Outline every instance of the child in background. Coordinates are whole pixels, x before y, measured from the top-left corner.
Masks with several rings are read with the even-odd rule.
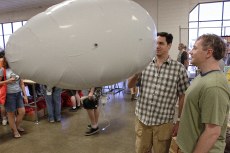
[[[88,98],[84,99],[83,102],[83,106],[87,111],[90,121],[90,125],[88,125],[89,131],[88,130],[85,134],[85,136],[89,136],[95,134],[99,132],[98,120],[99,118],[99,100],[101,96],[102,92],[102,88],[100,87],[94,87],[96,88],[91,88],[88,95]]]
[[[67,90],[68,94],[69,94],[72,105],[72,107],[68,110],[71,112],[75,112],[79,109],[81,108],[80,96],[78,92],[78,90]]]

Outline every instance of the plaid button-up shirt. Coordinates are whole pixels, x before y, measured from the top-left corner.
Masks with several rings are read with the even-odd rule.
[[[137,102],[136,107],[135,113],[140,121],[144,124],[149,126],[152,125],[159,125],[164,123],[168,123],[173,121],[175,110],[175,106],[177,102],[179,95],[183,94],[189,85],[188,77],[184,66],[180,63],[169,58],[161,65],[158,69],[156,63],[156,57],[153,60],[146,68],[142,73],[140,80],[140,95]]]

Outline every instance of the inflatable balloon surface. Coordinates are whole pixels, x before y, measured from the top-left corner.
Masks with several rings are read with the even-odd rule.
[[[67,89],[83,89],[100,86],[110,85],[126,79],[135,73],[142,71],[149,63],[155,54],[156,42],[156,30],[154,22],[146,10],[136,3],[128,0],[68,0],[51,7],[45,11],[31,18],[26,24],[11,35],[6,47],[6,57],[11,68],[22,78],[29,79],[41,84],[45,84],[52,87],[55,86]]]

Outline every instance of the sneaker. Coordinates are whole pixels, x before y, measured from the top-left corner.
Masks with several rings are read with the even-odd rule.
[[[54,123],[56,121],[52,120],[49,120],[50,123]]]
[[[89,129],[93,128],[92,127],[90,123],[87,127]]]
[[[7,119],[3,119],[2,121],[2,125],[6,126],[7,124]]]
[[[99,127],[95,128],[88,129],[90,130],[86,132],[85,135],[85,136],[89,136],[95,134],[99,132]]]
[[[75,112],[79,109],[76,107],[76,108],[71,107],[69,110],[71,112]]]
[[[58,118],[54,120],[57,122],[61,122],[61,118]]]
[[[80,106],[76,106],[77,109],[81,109],[81,104]]]

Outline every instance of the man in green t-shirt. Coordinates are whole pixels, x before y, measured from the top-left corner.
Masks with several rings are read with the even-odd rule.
[[[177,139],[177,143],[181,150],[185,153],[224,153],[226,133],[230,103],[230,90],[226,79],[224,74],[220,70],[219,64],[219,60],[223,58],[226,50],[226,46],[222,39],[218,36],[213,34],[206,34],[201,36],[197,39],[193,48],[190,52],[192,58],[191,61],[192,64],[200,68],[201,74],[196,77],[192,82],[191,86],[187,90],[185,94],[185,104],[182,112],[181,119],[179,127]]]

